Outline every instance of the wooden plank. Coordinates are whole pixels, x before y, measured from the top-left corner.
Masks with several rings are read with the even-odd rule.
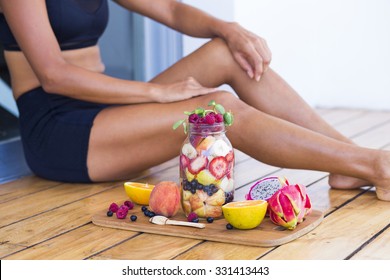
[[[344,122],[336,126],[337,130],[345,135],[350,138],[356,138],[360,134],[367,132],[378,126],[385,125],[390,122],[390,113],[382,111],[376,111],[374,112],[366,113],[355,117],[350,119],[348,122]]]
[[[342,123],[347,122],[350,120],[368,113],[368,111],[363,109],[353,109],[337,108],[333,108],[328,111],[321,110],[317,110],[317,111],[325,121],[334,126]]]
[[[271,248],[250,246],[217,242],[204,242],[189,250],[185,251],[178,255],[173,259],[178,260],[252,260],[256,259],[260,256],[271,250]]]
[[[82,259],[107,249],[113,245],[124,240],[132,238],[139,233],[135,232],[118,230],[110,229],[112,228],[97,227],[91,223],[47,241],[22,251],[19,247],[19,252],[3,258],[4,259],[27,259],[31,260],[35,259],[54,260],[61,260]],[[12,250],[8,249],[8,253]]]
[[[369,131],[355,138],[354,139],[355,143],[362,146],[370,148],[378,148],[383,147],[389,144],[390,142],[390,123],[387,123],[383,125]]]
[[[78,199],[86,198],[100,192],[102,192],[113,187],[111,183],[106,183],[104,184],[61,184],[51,188],[35,193],[17,198],[1,204],[0,207],[2,214],[2,219],[0,219],[0,228],[19,221],[51,210],[73,202]]]
[[[308,234],[292,242],[277,248],[263,257],[262,259],[337,259],[343,259],[347,257],[362,244],[368,240],[379,231],[388,224],[388,218],[390,215],[390,209],[387,202],[378,200],[373,192],[368,192],[353,200],[325,218],[321,225]]]
[[[9,243],[4,242],[0,244],[0,256],[6,256],[6,255],[14,253],[22,250],[28,247],[22,246],[21,246],[13,244],[9,244]]]
[[[371,242],[352,256],[351,260],[390,260],[390,229],[389,225],[388,225],[386,230],[383,232],[378,236]]]
[[[194,239],[171,237],[173,236],[166,236],[150,234],[143,234],[141,235],[126,241],[121,244],[92,257],[91,259],[111,259],[118,260],[116,259],[137,260],[144,259],[153,260],[170,259],[172,258],[184,250],[190,249],[200,241]]]
[[[81,199],[68,204],[31,217],[9,225],[4,227],[0,228],[0,242],[7,242],[24,246],[30,246],[68,231],[90,222],[92,215],[98,211],[104,209],[113,202],[121,203],[127,198],[124,190],[122,186],[118,186],[108,191],[98,193],[92,196]],[[155,182],[172,179],[177,174],[177,169],[173,168],[166,171],[155,174],[148,177],[149,182]]]
[[[35,176],[27,176],[20,179],[0,185],[0,204],[15,199],[42,191],[59,185],[61,183],[53,181],[49,181]]]
[[[62,206],[107,190],[116,186],[122,186],[123,182],[114,182],[90,184],[68,184],[52,182],[41,179],[37,177],[31,177],[15,182],[5,184],[8,191],[4,190],[4,195],[15,197],[0,204],[0,210],[4,213],[0,222],[0,227],[2,227],[18,221]],[[128,180],[136,180],[141,182],[145,182],[145,177],[150,176],[166,169],[177,168],[178,157],[139,174],[137,178]],[[24,189],[29,194],[21,195]],[[14,186],[16,186],[16,191],[11,191]],[[7,195],[7,193],[12,193],[12,195]],[[35,191],[28,191],[31,189]]]

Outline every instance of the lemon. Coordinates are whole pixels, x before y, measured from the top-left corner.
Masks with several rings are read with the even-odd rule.
[[[234,227],[238,229],[251,229],[257,227],[263,220],[265,216],[267,208],[268,203],[264,200],[250,200],[246,201],[242,201],[232,202],[226,204],[222,206],[223,214],[226,220]]]
[[[149,199],[151,192],[154,187],[154,185],[150,185],[146,183],[130,182],[126,182],[125,181],[124,186],[126,193],[132,202],[133,202],[140,205],[148,205],[149,203]]]

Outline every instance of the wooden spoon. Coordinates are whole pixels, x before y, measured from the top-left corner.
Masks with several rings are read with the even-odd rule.
[[[173,225],[186,226],[200,228],[205,228],[205,224],[199,223],[188,222],[175,220],[171,220],[164,216],[158,216],[158,215],[149,219],[150,222],[155,224],[162,225]]]

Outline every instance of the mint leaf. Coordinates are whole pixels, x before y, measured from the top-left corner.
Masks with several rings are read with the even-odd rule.
[[[200,115],[204,116],[205,112],[205,109],[201,107],[200,107],[196,109],[195,109],[194,113]]]
[[[174,123],[172,128],[175,130],[176,129],[181,125],[184,124],[185,120],[183,119],[181,120],[180,120]]]
[[[218,104],[215,105],[215,110],[220,113],[223,114],[225,114],[225,109],[222,105]]]
[[[234,120],[232,113],[228,112],[227,112],[223,115],[224,119],[224,122],[226,126],[231,126],[233,122],[233,118]]]
[[[213,108],[216,104],[217,103],[213,100],[211,100],[208,104],[208,106],[213,106]]]

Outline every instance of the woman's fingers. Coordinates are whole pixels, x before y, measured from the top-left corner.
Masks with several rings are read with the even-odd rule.
[[[190,77],[182,81],[170,84],[161,85],[162,90],[156,97],[156,101],[162,103],[166,103],[184,100],[197,96],[204,95],[215,92],[220,90],[217,88],[213,88],[203,87],[198,81],[191,77]]]

